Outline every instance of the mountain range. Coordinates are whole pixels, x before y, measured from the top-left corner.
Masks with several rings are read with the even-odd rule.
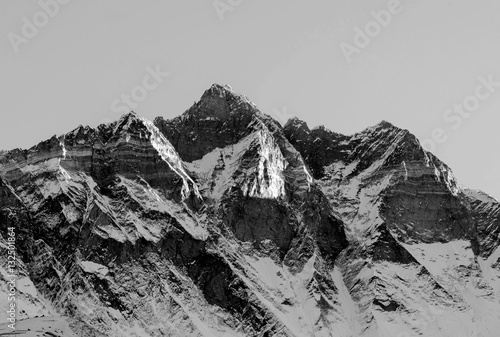
[[[283,126],[257,108],[247,97],[236,93],[228,86],[213,84],[193,106],[176,118],[150,121],[132,112],[116,121],[93,128],[83,126],[44,141],[27,150],[17,149],[0,153],[0,304],[2,313],[9,311],[9,229],[15,232],[16,272],[16,319],[14,331],[7,319],[0,323],[0,336],[11,334],[18,336],[263,336],[326,336],[401,337],[414,336],[495,337],[500,329],[500,203],[486,193],[461,187],[447,165],[422,147],[416,136],[385,121],[352,135],[339,134],[322,127],[310,129],[305,122],[293,117]]]

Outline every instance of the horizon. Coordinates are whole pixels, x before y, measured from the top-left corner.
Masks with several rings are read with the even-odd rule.
[[[104,124],[105,125],[116,122],[125,116],[132,113],[140,117],[144,117],[151,121],[152,121],[156,118],[160,117],[164,118],[166,116],[158,115],[153,118],[149,118],[142,116],[135,110],[131,110],[118,116],[116,119],[103,122],[94,126],[87,124],[79,124],[67,131],[59,132],[38,141],[28,147],[18,147],[7,149],[0,148],[0,151],[4,151],[8,152],[19,149],[22,150],[28,150],[34,147],[40,143],[54,137],[58,137],[71,132],[80,127],[89,127],[95,129],[100,125]],[[333,130],[322,124],[318,124],[311,126],[308,121],[300,118],[294,115],[289,117],[288,119],[283,122],[280,121],[272,114],[265,113],[258,109],[262,113],[274,119],[280,125],[283,127],[290,119],[297,119],[303,122],[305,122],[309,129],[312,130],[318,128],[323,127],[332,132],[346,136],[351,136],[370,128],[385,122],[390,124],[400,129],[407,130],[415,136],[411,131],[411,130],[403,128],[389,121],[383,119],[374,124],[368,125],[357,131],[350,133],[343,133]],[[234,90],[229,84],[214,83],[209,88],[215,85],[225,86],[229,86],[236,95],[246,96],[245,94]],[[167,119],[172,119],[180,116],[190,109],[191,105],[182,112]],[[198,100],[195,103],[199,102],[203,93]],[[251,99],[247,97],[250,101],[255,104]]]
[[[311,127],[308,121],[302,119],[296,116],[292,116],[282,124],[275,116],[262,112],[257,105],[258,111],[270,117],[282,127],[292,119],[296,119],[306,124],[306,125],[311,131],[317,128],[323,127],[329,131],[346,136],[352,136],[363,131],[383,123],[388,123],[397,128],[402,130],[406,130],[416,137],[419,143],[425,151],[432,153],[424,148],[420,141],[411,130],[400,127],[394,124],[390,121],[382,120],[375,124],[367,126],[360,130],[350,134],[340,133],[327,127],[323,124],[319,124]],[[140,118],[145,118],[151,121],[160,117],[165,119],[164,116],[159,115],[151,119],[140,115],[140,114],[133,110],[128,111],[130,112],[124,113],[114,120],[96,125],[97,126],[86,125],[80,124],[68,131],[53,135],[45,139],[40,140],[38,143],[34,144],[28,148],[0,149],[0,155],[14,150],[29,150],[38,145],[38,144],[54,137],[59,137],[71,132],[80,127],[89,127],[93,129],[97,129],[99,125],[105,124],[106,125],[116,122],[128,115],[132,114]],[[200,97],[195,103],[199,102],[205,92],[214,86],[229,87],[230,89],[235,95],[245,97],[252,103],[255,103],[243,93],[237,91],[228,83],[220,84],[222,83],[213,83],[210,87],[204,90]],[[484,193],[498,201],[499,199],[486,190],[479,189],[467,186],[461,183],[459,179],[455,176],[460,187],[464,189],[475,191],[480,191]],[[192,105],[187,108],[181,113],[168,119],[173,119],[187,112]],[[454,173],[453,167],[448,165],[453,173]],[[437,155],[436,157],[441,160]],[[446,165],[447,163],[443,161]]]

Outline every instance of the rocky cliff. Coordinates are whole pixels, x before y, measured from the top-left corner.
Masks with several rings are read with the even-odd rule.
[[[16,231],[17,333],[28,336],[45,333],[51,336],[420,336],[496,336],[500,319],[500,278],[499,221],[500,203],[482,192],[461,189],[448,166],[423,148],[412,134],[385,122],[348,137],[320,127],[311,130],[303,120],[291,119],[284,127],[260,111],[253,103],[227,86],[214,85],[184,114],[170,120],[159,117],[152,122],[131,113],[121,117],[118,121],[95,128],[81,127],[25,150],[13,150],[0,154],[0,293],[3,313],[8,309],[8,227]],[[6,324],[0,326],[0,334],[11,332]]]

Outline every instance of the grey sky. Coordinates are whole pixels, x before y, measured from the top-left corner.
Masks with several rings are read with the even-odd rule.
[[[384,13],[397,5],[390,1],[314,0],[304,1],[282,0],[220,0],[215,7],[213,0],[145,0],[60,0],[58,11],[44,23],[41,4],[54,1],[1,0],[0,5],[0,89],[2,94],[0,148],[30,147],[42,140],[69,131],[80,124],[93,126],[119,117],[118,106],[123,107],[121,95],[133,92],[144,94],[135,110],[141,115],[151,119],[159,115],[169,118],[182,113],[213,83],[230,84],[235,91],[245,94],[263,111],[279,119],[294,115],[308,122],[311,127],[322,124],[335,131],[350,134],[385,119],[400,127],[408,129],[422,141],[432,137],[445,141],[435,145],[434,153],[452,167],[461,184],[482,189],[500,199],[500,160],[496,150],[500,145],[499,133],[500,87],[478,88],[484,80],[500,81],[500,2],[493,0],[412,0],[401,0],[396,10],[381,26],[371,12]],[[370,43],[362,48],[355,44],[356,27],[364,31],[367,25],[372,28]],[[27,39],[22,33],[27,21],[32,22],[39,19],[38,32]],[[156,81],[150,74],[157,68],[169,75]],[[348,59],[344,56],[346,43],[358,49]],[[472,107],[473,112],[454,110],[454,104]]]

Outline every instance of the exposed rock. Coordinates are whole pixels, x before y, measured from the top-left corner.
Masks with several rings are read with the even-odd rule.
[[[480,255],[485,258],[490,257],[500,245],[500,202],[483,192],[469,189],[465,190],[465,194],[470,203],[472,210],[472,215],[477,223],[477,231]]]
[[[291,144],[299,150],[320,184],[332,207],[344,222],[350,247],[341,254],[338,264],[348,288],[359,308],[359,335],[378,336],[377,330],[395,320],[409,321],[412,311],[422,311],[421,307],[400,297],[404,289],[411,289],[412,293],[428,287],[446,295],[445,308],[439,312],[438,319],[458,308],[475,308],[476,302],[461,295],[472,283],[477,296],[486,299],[483,305],[492,306],[500,292],[498,272],[493,265],[497,255],[485,261],[478,256],[487,257],[499,246],[495,229],[497,203],[488,199],[486,203],[478,200],[460,189],[449,167],[421,147],[417,139],[406,130],[400,129],[385,121],[351,136],[340,135],[321,127],[310,130],[304,122],[294,118],[284,126],[285,133]],[[426,272],[412,281],[407,280],[407,272],[414,273],[420,269]],[[424,335],[433,335],[427,322],[419,331]],[[388,272],[395,275],[395,279],[381,278],[377,276]],[[383,318],[376,311],[380,309],[388,315]],[[423,301],[432,306],[429,297]],[[446,324],[444,319],[437,324]]]
[[[258,110],[253,103],[227,86],[214,85],[183,115],[167,121],[159,116],[153,123],[131,112],[112,123],[93,128],[81,126],[61,136],[55,136],[27,150],[0,152],[0,310],[6,310],[8,249],[7,230],[13,227],[16,233],[19,318],[26,319],[19,326],[39,327],[48,334],[71,336],[331,336],[399,337],[404,335],[443,336],[497,336],[500,291],[499,203],[485,194],[461,189],[447,166],[421,147],[416,137],[386,121],[348,137],[320,127],[310,130],[305,122],[293,118],[284,127]],[[53,329],[42,316],[50,317]]]

